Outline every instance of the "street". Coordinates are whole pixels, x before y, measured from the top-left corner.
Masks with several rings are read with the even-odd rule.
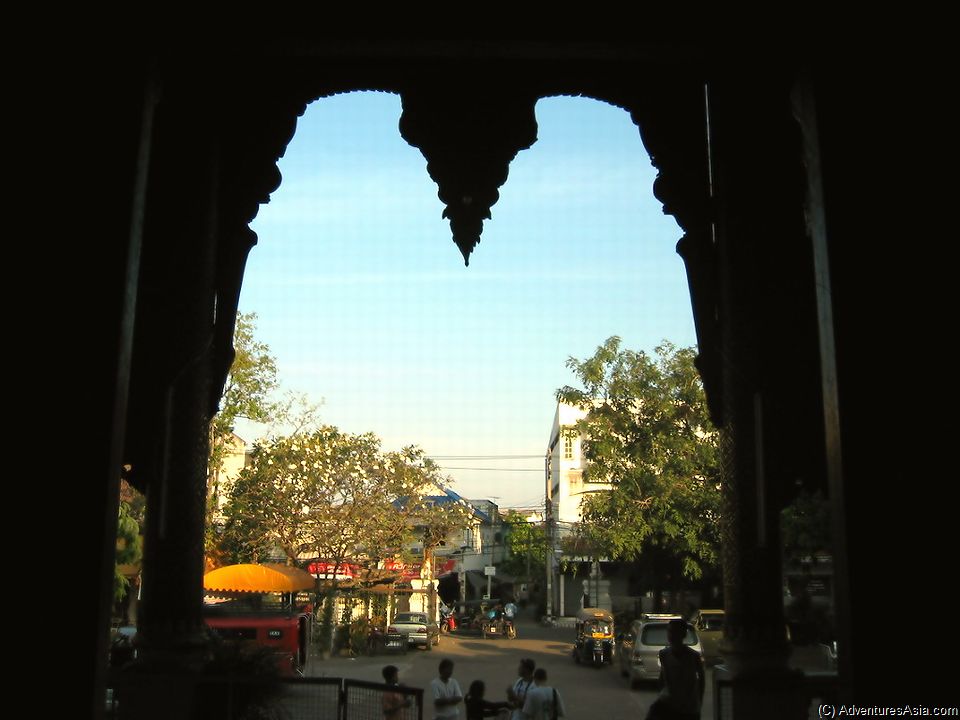
[[[632,691],[627,679],[620,676],[616,665],[597,668],[576,664],[571,655],[574,633],[573,627],[544,627],[533,621],[522,619],[518,622],[518,636],[515,640],[489,639],[467,635],[442,635],[440,645],[429,651],[415,647],[405,654],[388,654],[355,658],[311,659],[307,667],[307,676],[345,677],[382,683],[381,669],[386,664],[398,666],[401,684],[427,689],[431,679],[437,676],[437,666],[442,658],[451,658],[455,664],[453,674],[465,694],[473,680],[484,680],[486,687],[485,698],[492,701],[504,701],[507,689],[516,679],[519,660],[528,656],[547,671],[549,684],[561,693],[569,718],[588,718],[602,713],[603,720],[637,720],[644,717],[657,692],[655,685]],[[711,670],[708,670],[706,694],[701,717],[712,718]],[[424,719],[432,717],[426,697]]]

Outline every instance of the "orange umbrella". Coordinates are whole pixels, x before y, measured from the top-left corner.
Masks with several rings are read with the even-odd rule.
[[[273,592],[292,592],[309,589],[315,587],[316,579],[301,569],[277,564],[267,563],[259,565],[243,564],[226,566],[204,574],[204,590],[209,591],[246,592],[258,593]]]

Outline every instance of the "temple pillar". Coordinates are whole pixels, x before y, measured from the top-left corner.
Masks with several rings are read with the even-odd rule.
[[[187,717],[194,701],[196,681],[209,656],[202,613],[204,531],[211,391],[218,217],[218,144],[210,111],[200,92],[183,91],[181,86],[165,93],[158,107],[146,218],[141,297],[148,296],[138,311],[134,371],[136,433],[131,452],[134,458],[132,474],[147,496],[141,599],[137,639],[138,659],[127,678],[130,686],[120,691],[123,711],[137,717]]]
[[[792,295],[797,287],[812,289],[812,278],[804,277],[803,249],[808,247],[803,231],[801,204],[796,183],[800,157],[791,153],[794,129],[789,116],[788,87],[771,78],[748,78],[729,70],[722,80],[708,84],[709,117],[720,340],[720,414],[722,485],[722,557],[726,613],[722,666],[716,673],[724,688],[716,700],[725,718],[806,718],[807,708],[802,673],[788,669],[789,652],[783,606],[779,518],[786,487],[794,480],[795,464],[784,449],[786,420],[797,411],[789,387],[806,378],[790,379],[792,344],[800,345],[804,329],[793,325],[796,316],[807,308]]]
[[[724,645],[725,665],[714,670],[719,682],[714,700],[721,718],[806,718],[807,701],[801,674],[788,669],[789,647],[783,610],[779,518],[784,490],[800,473],[792,457],[810,436],[795,432],[797,411],[808,388],[809,374],[798,373],[797,363],[817,367],[812,277],[803,275],[810,262],[798,188],[799,153],[791,155],[794,126],[790,113],[787,88],[768,79],[754,83],[727,68],[719,71],[720,82],[682,73],[648,83],[629,106],[658,175],[653,191],[685,233],[676,246],[686,266],[698,343],[697,367],[705,388],[711,419],[721,433],[722,493],[721,554],[727,615]],[[810,341],[813,359],[800,346]]]
[[[71,645],[76,648],[76,658],[62,660],[78,678],[79,691],[69,699],[77,716],[99,718],[104,716],[110,668],[108,664],[115,581],[120,470],[123,458],[143,224],[154,110],[158,97],[158,87],[141,58],[133,58],[123,69],[97,66],[89,75],[98,81],[86,84],[69,106],[85,109],[74,116],[72,137],[84,139],[80,160],[71,161],[70,168],[80,174],[63,184],[80,191],[71,195],[91,201],[83,206],[84,223],[95,230],[96,242],[73,242],[75,257],[68,253],[62,267],[70,267],[70,311],[73,317],[91,321],[72,323],[76,336],[66,335],[60,344],[83,349],[76,354],[85,402],[84,420],[77,426],[76,446],[84,448],[71,465],[71,472],[83,482],[65,483],[59,500],[72,516],[70,527],[62,530],[73,556],[87,559],[77,565],[76,576],[61,580],[72,596]],[[48,242],[60,249],[61,241],[51,228]],[[92,166],[100,172],[93,179],[88,173]],[[96,114],[86,111],[88,107],[98,107]],[[65,207],[56,212],[69,217]],[[90,508],[90,512],[77,512],[77,508]]]

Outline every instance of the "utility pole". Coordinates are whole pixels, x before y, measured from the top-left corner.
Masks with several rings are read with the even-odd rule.
[[[460,571],[458,575],[459,593],[459,597],[461,608],[465,602],[466,586],[466,579],[464,567],[464,555],[468,546],[463,545],[459,551]]]
[[[553,588],[552,584],[554,552],[553,541],[552,479],[550,469],[550,455],[548,450],[545,460],[546,494],[545,513],[545,523],[547,536],[546,569],[546,615],[548,619],[552,619],[553,603]]]

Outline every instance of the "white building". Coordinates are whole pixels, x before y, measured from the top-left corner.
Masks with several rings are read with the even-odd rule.
[[[434,588],[438,588],[440,579],[447,577],[456,578],[459,585],[459,597],[463,600],[467,591],[466,585],[468,576],[472,576],[475,582],[484,576],[484,568],[502,560],[505,556],[503,529],[497,505],[490,500],[467,500],[447,486],[436,485],[425,491],[426,499],[434,504],[461,503],[470,509],[472,514],[470,523],[465,527],[454,530],[433,550],[435,573],[433,580]],[[410,597],[410,610],[429,613],[429,598],[425,593]],[[425,574],[421,564],[413,563],[415,567],[421,568],[421,578],[409,580],[413,589],[426,589],[430,583],[428,570]],[[422,558],[424,553],[423,542],[413,542],[407,549],[416,557]]]
[[[225,521],[223,511],[229,499],[234,483],[242,470],[250,463],[251,457],[246,441],[235,433],[231,433],[225,441],[221,466],[213,470],[208,481],[210,485],[208,489],[209,502],[213,503],[213,521],[219,524]]]
[[[584,479],[584,473],[587,463],[583,453],[583,436],[574,430],[575,424],[586,416],[586,411],[574,406],[558,402],[550,434],[547,485],[547,497],[552,499],[552,517],[560,536],[568,534],[571,526],[581,520],[581,504],[585,494],[611,488],[610,483],[595,483]]]
[[[469,508],[472,514],[470,523],[465,527],[454,530],[437,547],[433,548],[433,554],[438,565],[443,564],[445,560],[457,560],[457,565],[462,561],[466,570],[482,570],[485,565],[491,564],[490,560],[497,549],[495,533],[499,530],[499,513],[495,504],[487,500],[467,500],[447,486],[435,485],[426,489],[425,494],[426,499],[433,504],[440,505],[451,503],[460,503]],[[421,541],[414,541],[407,548],[414,556],[423,557],[424,548]]]
[[[584,473],[588,463],[583,451],[584,435],[574,429],[576,424],[588,414],[585,410],[560,402],[557,406],[550,435],[546,484],[546,496],[549,500],[548,527],[552,527],[548,565],[547,614],[571,615],[583,605],[583,598],[589,596],[591,606],[610,609],[609,582],[600,579],[599,566],[595,563],[591,575],[592,581],[582,578],[577,581],[560,573],[557,561],[563,556],[567,561],[584,559],[561,555],[563,537],[573,534],[575,524],[581,521],[581,504],[589,493],[612,489],[611,483],[589,481],[589,473]]]

